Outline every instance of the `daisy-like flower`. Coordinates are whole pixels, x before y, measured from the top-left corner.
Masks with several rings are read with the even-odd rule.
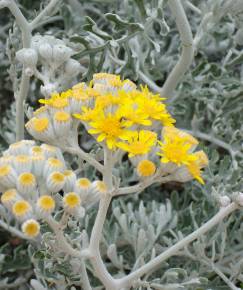
[[[63,203],[65,210],[68,210],[66,211],[71,212],[79,207],[81,203],[81,200],[78,194],[74,192],[70,192],[66,194],[65,194],[63,198]]]
[[[157,154],[161,156],[161,162],[165,164],[172,165],[173,169],[171,172],[175,172],[173,174],[174,180],[185,182],[190,180],[193,178],[197,179],[201,183],[203,183],[203,179],[201,177],[201,172],[200,170],[208,164],[208,160],[206,154],[202,151],[192,153],[198,143],[196,139],[189,134],[184,132],[177,129],[168,128],[164,128],[162,134],[163,138],[163,142],[159,142],[161,151]],[[165,170],[166,172],[166,165]]]
[[[125,122],[126,121],[122,120],[122,116],[117,112],[113,114],[109,113],[106,115],[103,110],[102,112],[101,110],[99,117],[88,124],[92,127],[92,128],[88,130],[89,133],[93,135],[98,135],[97,140],[99,142],[105,141],[109,149],[114,149],[119,139],[125,140],[129,138],[130,134],[130,132],[129,131],[125,129]]]
[[[198,158],[194,161],[190,162],[188,166],[187,167],[189,171],[193,178],[194,178],[200,182],[202,184],[204,184],[204,182],[201,176],[201,169],[207,166],[208,164],[208,159],[206,155],[203,151],[199,151],[194,153],[194,155]]]
[[[136,104],[135,104],[131,102],[130,104],[128,103],[120,107],[119,110],[120,114],[127,120],[124,123],[126,127],[130,127],[134,125],[151,126],[153,121],[149,120],[149,115],[147,115],[139,110],[140,109],[136,108]]]
[[[89,108],[85,106],[83,106],[82,109],[82,113],[80,114],[73,114],[73,117],[82,121],[86,121],[88,122],[93,120],[97,117],[99,116],[100,111],[96,109]]]
[[[156,170],[156,166],[152,161],[145,159],[146,160],[141,160],[138,164],[136,169],[139,176],[142,177],[148,177],[154,175],[154,174]]]
[[[25,194],[29,194],[35,190],[36,186],[36,179],[34,175],[32,173],[28,172],[23,172],[25,173],[20,174],[18,178],[17,184],[17,188],[19,191],[20,192]]]
[[[53,111],[59,111],[57,110],[68,111],[69,113],[70,109],[70,102],[69,98],[72,94],[72,93],[71,89],[70,91],[66,92],[66,94],[61,95],[57,93],[52,94],[50,99],[46,100],[47,99],[41,99],[38,101],[42,104],[48,105],[51,109]]]
[[[120,142],[116,145],[123,150],[129,153],[128,157],[132,157],[138,155],[144,155],[148,153],[155,144],[157,139],[157,134],[151,131],[146,130],[143,130],[139,131],[135,131],[128,140],[127,143]]]
[[[47,195],[44,195],[40,197],[37,201],[37,206],[40,211],[40,212],[45,213],[51,214],[50,213],[54,211],[55,205],[55,201],[51,196]]]
[[[138,105],[138,111],[142,114],[146,115],[149,118],[153,120],[159,121],[165,126],[172,126],[175,121],[167,111],[166,108],[165,104],[155,99],[145,98],[140,98],[142,99],[137,99],[136,101]]]
[[[19,200],[14,203],[12,207],[12,213],[18,218],[22,219],[27,217],[31,212],[32,208],[29,202],[28,202],[24,200]]]
[[[52,192],[57,192],[64,188],[65,182],[65,176],[60,172],[55,172],[57,171],[53,172],[47,177],[47,181],[46,183],[48,190],[50,190]]]
[[[162,151],[157,154],[161,156],[161,162],[163,163],[167,163],[171,162],[177,165],[178,166],[185,165],[189,164],[189,162],[193,161],[197,158],[191,153],[192,145],[190,141],[188,141],[188,138],[182,137],[177,134],[171,134],[171,132],[167,135],[167,130],[163,130],[163,142],[158,141],[159,145],[160,143],[160,150]]]
[[[26,221],[22,224],[22,232],[27,236],[31,238],[35,238],[39,234],[40,230],[40,225],[37,221],[33,219],[30,219]]]

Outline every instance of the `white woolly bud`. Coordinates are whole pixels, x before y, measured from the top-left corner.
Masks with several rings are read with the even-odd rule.
[[[46,96],[50,96],[52,93],[56,92],[57,88],[57,86],[56,85],[52,83],[47,83],[49,84],[43,85],[45,86],[41,85],[40,90],[42,95]]]
[[[69,48],[64,45],[55,45],[53,48],[53,61],[58,65],[59,65],[63,63],[68,60],[73,53],[72,49]]]
[[[81,70],[81,66],[79,62],[73,59],[68,59],[66,63],[65,64],[65,73],[69,76],[74,76],[78,74]]]
[[[4,8],[8,6],[8,1],[4,0],[2,0],[0,3],[0,9]]]
[[[51,45],[47,43],[43,43],[41,44],[40,44],[39,48],[39,52],[42,58],[48,62],[52,61],[53,53],[53,49]]]
[[[243,28],[240,28],[236,33],[234,38],[236,43],[239,45],[243,45]]]
[[[235,201],[241,206],[243,206],[243,193],[239,192],[238,194],[235,194]]]
[[[221,196],[219,199],[219,203],[221,207],[225,207],[229,205],[231,201],[229,197],[227,196]]]
[[[38,56],[35,50],[30,48],[24,48],[20,50],[16,53],[16,56],[17,60],[23,64],[27,67],[34,68],[36,65],[38,60]]]
[[[26,75],[30,77],[34,74],[34,70],[32,68],[28,67],[29,68],[26,68],[24,72],[25,74]]]

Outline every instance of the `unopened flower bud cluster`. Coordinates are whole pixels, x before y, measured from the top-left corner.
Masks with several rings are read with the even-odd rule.
[[[72,49],[66,46],[65,42],[52,36],[47,36],[36,35],[32,39],[30,48],[24,48],[20,50],[16,53],[17,60],[25,66],[25,73],[30,76],[34,75],[42,81],[41,92],[44,96],[48,97],[52,93],[63,88],[68,84],[79,74],[81,70],[81,66],[79,62],[71,58],[75,53]],[[40,67],[41,71],[38,71],[38,67]]]
[[[5,151],[0,159],[0,180],[1,202],[5,207],[12,218],[17,220],[22,230],[28,237],[33,238],[38,236],[40,231],[40,222],[50,215],[56,210],[63,209],[67,214],[82,217],[85,213],[84,206],[98,200],[101,194],[106,193],[106,187],[104,183],[98,180],[93,182],[84,177],[78,178],[72,169],[67,169],[61,152],[58,148],[45,144],[37,145],[34,141],[28,140],[24,140],[10,145],[9,149]],[[62,202],[60,202],[60,194]]]

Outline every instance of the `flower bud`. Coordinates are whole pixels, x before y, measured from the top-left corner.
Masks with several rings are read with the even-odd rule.
[[[27,67],[34,68],[36,66],[38,59],[38,58],[37,54],[35,50],[30,48],[24,48],[18,51],[17,50],[16,56],[17,60],[23,64]]]
[[[81,66],[79,62],[73,59],[68,59],[66,63],[65,64],[65,73],[69,76],[73,76],[77,75],[80,71],[81,70]]]
[[[70,57],[73,53],[72,49],[69,48],[64,45],[58,44],[60,45],[54,45],[53,50],[53,61],[57,64],[55,65],[60,65],[69,59]]]
[[[243,206],[243,193],[239,192],[239,193],[234,194],[235,198],[235,201],[241,206]]]
[[[225,207],[229,205],[231,201],[229,197],[227,196],[221,196],[219,199],[219,203],[221,207]]]
[[[41,85],[40,90],[41,90],[41,94],[45,96],[49,96],[57,90],[57,88],[55,84],[51,83],[45,85],[43,85],[45,86]]]
[[[53,49],[51,45],[47,43],[43,43],[39,45],[39,53],[44,60],[48,62],[51,62],[52,61],[53,53]]]

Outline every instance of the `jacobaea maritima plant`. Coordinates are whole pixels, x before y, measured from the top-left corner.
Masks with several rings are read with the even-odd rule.
[[[240,289],[243,283],[242,266],[242,218],[243,194],[241,193],[242,159],[241,147],[242,41],[243,6],[241,0],[221,0],[209,1],[187,0],[150,1],[76,0],[24,1],[0,0],[1,17],[0,44],[0,111],[0,289],[37,290],[121,290],[134,289],[195,290]]]
[[[237,203],[228,203],[218,214],[200,228],[161,254],[153,258],[144,265],[125,276],[113,278],[105,266],[100,254],[100,243],[102,235],[102,228],[104,224],[110,202],[115,196],[137,193],[155,183],[165,183],[170,181],[185,182],[195,179],[204,184],[201,171],[208,163],[208,158],[202,150],[196,151],[198,141],[191,135],[174,127],[175,121],[169,113],[159,94],[154,94],[145,86],[138,87],[129,80],[121,80],[120,76],[104,73],[95,74],[90,84],[80,83],[65,92],[52,94],[50,98],[38,100],[44,105],[33,112],[33,117],[27,122],[26,127],[30,134],[37,140],[45,142],[39,145],[30,140],[24,140],[10,145],[9,149],[3,152],[0,162],[0,183],[2,194],[1,201],[6,209],[8,218],[16,221],[16,231],[21,230],[27,239],[38,239],[41,243],[42,237],[41,226],[46,223],[56,236],[56,245],[61,252],[72,257],[79,258],[80,262],[89,260],[95,274],[107,289],[121,289],[132,286],[134,282],[148,271],[154,271],[159,264],[205,232],[238,207]],[[87,245],[75,245],[66,237],[65,232],[70,220],[77,220],[84,219],[88,208],[94,206],[99,201],[99,209]],[[103,176],[102,180],[90,180],[82,174],[76,174],[65,161],[62,152],[76,153],[80,158],[94,167]],[[78,134],[80,130],[80,123],[89,134],[95,138],[103,152],[100,162],[93,158],[91,154],[84,152],[78,144]],[[137,183],[130,186],[119,186],[123,182],[119,173],[114,171],[127,157],[137,175]]]

